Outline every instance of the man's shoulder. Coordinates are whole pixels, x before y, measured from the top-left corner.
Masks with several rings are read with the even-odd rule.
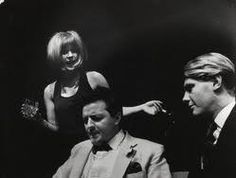
[[[75,145],[74,148],[85,147],[90,147],[92,144],[90,140],[87,140],[83,141]]]
[[[235,105],[229,115],[225,122],[223,129],[224,127],[224,129],[227,128],[228,129],[229,128],[235,130],[236,128],[236,105]]]
[[[76,152],[81,149],[90,149],[92,146],[92,144],[90,140],[86,140],[77,144],[73,147],[71,152],[73,153]]]
[[[134,145],[137,144],[137,147],[141,150],[143,150],[151,152],[163,152],[164,148],[165,147],[161,144],[145,139],[141,138],[134,137],[130,135],[129,136],[131,141]]]
[[[163,145],[158,143],[156,143],[152,141],[146,139],[136,138],[135,138],[139,144],[145,147],[149,146],[151,148],[157,148],[162,149],[163,147]]]
[[[235,105],[230,113],[229,118],[230,116],[235,118],[236,116],[236,105]]]

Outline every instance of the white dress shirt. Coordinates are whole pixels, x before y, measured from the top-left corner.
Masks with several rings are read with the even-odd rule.
[[[97,153],[95,154],[91,152],[89,156],[88,160],[83,171],[82,178],[109,178],[113,169],[116,159],[118,155],[119,148],[125,137],[123,130],[120,130],[108,143],[112,150],[108,151],[97,151]]]

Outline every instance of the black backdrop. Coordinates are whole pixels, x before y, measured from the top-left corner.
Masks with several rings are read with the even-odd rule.
[[[213,51],[222,53],[234,61],[236,54],[235,50],[236,40],[236,2],[232,0],[126,0],[115,1],[111,0],[6,0],[0,5],[1,35],[0,47],[1,111],[1,166],[0,171],[3,177],[33,177],[40,177],[40,169],[46,163],[40,162],[37,158],[51,155],[44,155],[47,148],[47,144],[42,135],[43,129],[32,123],[23,119],[19,113],[19,107],[24,97],[34,98],[42,102],[42,92],[44,87],[54,79],[55,73],[48,65],[46,58],[46,46],[49,39],[56,31],[75,30],[80,33],[88,49],[88,60],[85,64],[89,70],[95,70],[104,74],[112,87],[117,93],[125,105],[136,105],[152,99],[161,99],[172,112],[175,120],[175,125],[171,127],[170,136],[165,140],[160,140],[160,131],[163,127],[162,119],[154,119],[142,113],[132,116],[124,125],[135,135],[165,143],[167,147],[167,154],[172,170],[187,170],[191,163],[193,153],[197,127],[196,121],[190,118],[181,101],[183,94],[182,83],[183,66],[186,62],[196,56]]]

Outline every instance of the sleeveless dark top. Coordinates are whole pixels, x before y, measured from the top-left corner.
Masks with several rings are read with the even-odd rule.
[[[54,97],[53,95],[54,101],[56,118],[59,128],[59,132],[64,134],[75,135],[79,137],[79,138],[83,140],[83,139],[87,138],[87,136],[84,127],[82,116],[82,106],[83,98],[90,94],[92,92],[92,88],[90,86],[85,72],[81,72],[79,82],[79,87],[75,95],[69,97],[65,97],[61,96],[61,84],[60,80],[56,81],[55,86],[54,93]]]

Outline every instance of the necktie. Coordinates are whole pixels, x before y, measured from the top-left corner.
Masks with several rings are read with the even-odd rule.
[[[107,144],[103,144],[99,146],[95,145],[92,147],[92,151],[95,155],[97,152],[98,151],[108,151],[113,149],[108,145],[110,144],[105,143]]]
[[[214,122],[212,123],[211,123],[207,131],[206,140],[206,144],[211,145],[209,146],[213,146],[215,141],[216,141],[216,139],[214,135],[213,134],[217,128],[217,124]]]
[[[214,147],[214,143],[216,139],[213,134],[214,132],[217,128],[217,124],[214,122],[212,123],[211,123],[207,131],[206,138],[204,142],[202,153],[202,162],[203,166],[202,169],[207,170],[209,170],[212,164],[213,159]]]

